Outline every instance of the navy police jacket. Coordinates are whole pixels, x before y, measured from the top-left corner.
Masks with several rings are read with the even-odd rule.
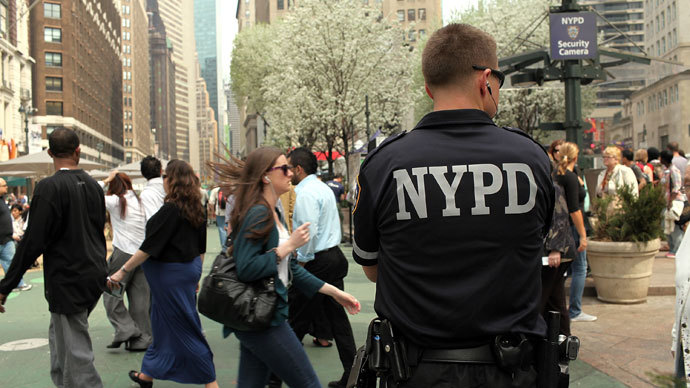
[[[360,170],[356,203],[353,213],[355,231],[353,253],[356,263],[365,266],[378,265],[375,310],[381,316],[388,318],[408,340],[425,348],[462,348],[488,343],[495,335],[510,333],[545,336],[545,324],[538,310],[541,288],[540,275],[543,238],[550,222],[554,203],[549,159],[543,148],[520,130],[498,127],[485,112],[477,110],[450,110],[428,113],[411,132],[389,138],[367,157]]]

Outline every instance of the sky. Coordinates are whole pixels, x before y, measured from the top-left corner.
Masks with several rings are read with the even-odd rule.
[[[237,22],[235,15],[238,0],[218,0],[219,10],[221,12],[222,28],[221,34],[222,36],[221,42],[222,60],[221,64],[223,71],[224,78],[229,81],[229,74],[230,58],[232,50],[232,43],[237,31]],[[476,5],[477,0],[442,0],[443,18],[446,22],[453,10],[462,10],[472,5]]]

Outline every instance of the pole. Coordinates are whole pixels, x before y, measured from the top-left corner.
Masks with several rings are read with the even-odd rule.
[[[26,140],[25,149],[27,156],[29,153],[29,132],[28,121],[29,123],[28,116],[28,112],[27,112],[23,115],[25,115],[25,132]]]
[[[365,107],[366,127],[366,139],[367,143],[369,141],[370,131],[370,115],[369,106],[368,95],[365,95]]]
[[[565,72],[565,120],[564,127],[566,131],[566,140],[577,144],[578,148],[582,150],[583,144],[583,135],[581,129],[581,119],[582,115],[581,100],[581,88],[580,81],[582,77],[582,71],[581,60],[568,60],[564,62]]]

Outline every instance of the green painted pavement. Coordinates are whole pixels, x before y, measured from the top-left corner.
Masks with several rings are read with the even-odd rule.
[[[48,307],[43,295],[44,289],[42,271],[27,273],[24,279],[34,285],[32,290],[19,293],[12,293],[6,304],[7,312],[0,315],[0,345],[13,341],[31,338],[47,338],[49,319]],[[111,342],[113,331],[105,315],[103,306],[100,302],[89,317],[90,332],[94,350],[96,367],[102,378],[105,387],[134,387],[127,376],[128,370],[139,370],[143,353],[131,353],[124,350],[108,350],[104,347]],[[49,352],[48,345],[34,349],[8,352],[0,351],[0,386],[7,387],[45,388],[53,386],[49,376]],[[202,324],[208,341],[213,351],[218,380],[221,387],[235,386],[238,366],[239,344],[235,337],[222,338],[221,325],[202,317]],[[346,280],[346,290],[358,298],[362,306],[362,313],[350,317],[358,347],[363,344],[368,323],[375,315],[373,309],[375,286],[366,279],[359,266],[351,260],[351,248],[343,247],[345,254],[350,260],[350,272]],[[342,370],[335,346],[328,348],[318,348],[313,346],[309,337],[304,340],[306,351],[316,370],[323,385],[340,377]],[[624,387],[621,383],[580,361],[571,364],[571,387]],[[208,254],[203,273],[208,273],[212,259],[219,250],[218,235],[214,227],[208,230]],[[184,385],[163,381],[157,381],[155,387],[180,387]]]

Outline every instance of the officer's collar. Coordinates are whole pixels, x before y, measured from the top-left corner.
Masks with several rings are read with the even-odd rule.
[[[449,126],[454,127],[460,125],[480,124],[496,126],[492,119],[483,111],[475,109],[457,109],[455,110],[444,110],[431,112],[425,115],[416,126],[415,129],[432,129]]]

